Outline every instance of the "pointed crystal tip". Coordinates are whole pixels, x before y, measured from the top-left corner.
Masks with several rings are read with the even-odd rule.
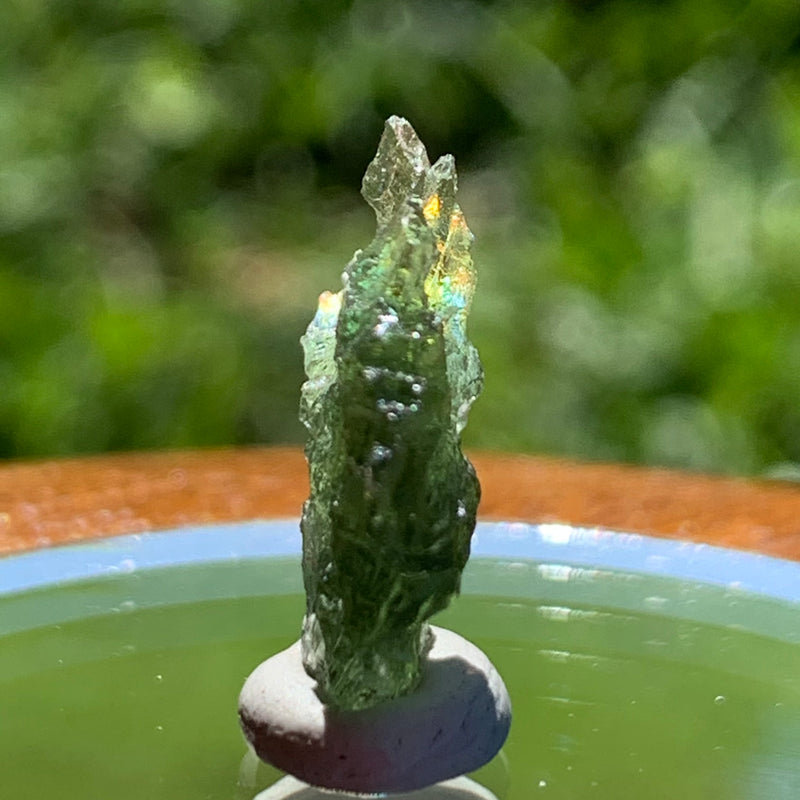
[[[392,116],[386,121],[382,137],[375,157],[367,169],[362,182],[362,195],[375,211],[380,225],[393,217],[398,208],[422,181],[430,166],[428,157],[425,147],[408,121],[402,117]]]

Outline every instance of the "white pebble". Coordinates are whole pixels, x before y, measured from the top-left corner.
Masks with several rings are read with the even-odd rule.
[[[511,719],[510,700],[503,681],[485,654],[469,641],[450,631],[434,627],[434,642],[425,662],[422,683],[413,693],[362,711],[335,711],[322,704],[314,690],[316,685],[303,669],[299,642],[259,665],[245,683],[239,698],[239,716],[245,736],[261,759],[316,787],[361,793],[410,792],[473,771],[489,761],[498,751],[507,737]]]

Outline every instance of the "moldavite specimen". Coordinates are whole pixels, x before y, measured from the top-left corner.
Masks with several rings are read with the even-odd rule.
[[[456,175],[453,157],[446,154],[431,167],[424,147],[408,121],[394,116],[388,120],[376,156],[364,175],[362,193],[377,215],[377,232],[369,247],[356,253],[343,274],[344,289],[337,294],[323,293],[316,315],[302,340],[308,379],[302,390],[301,418],[310,433],[306,452],[310,468],[311,494],[303,509],[303,569],[307,600],[302,639],[304,669],[317,681],[319,698],[335,709],[362,709],[413,690],[419,682],[421,663],[432,638],[426,619],[445,607],[459,588],[461,572],[468,558],[480,492],[475,472],[459,447],[470,406],[482,388],[482,372],[477,352],[466,337],[466,320],[476,281],[470,253],[472,236],[455,201]]]

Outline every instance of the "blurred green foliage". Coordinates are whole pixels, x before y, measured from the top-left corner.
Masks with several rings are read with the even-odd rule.
[[[323,288],[337,289],[342,266],[373,234],[372,214],[357,194],[362,173],[375,150],[385,116],[395,113],[409,117],[433,156],[454,152],[461,176],[461,204],[476,235],[480,286],[470,327],[487,372],[485,393],[475,406],[465,440],[475,446],[753,474],[800,461],[800,5],[794,0],[650,0],[504,2],[355,0],[4,0],[0,16],[0,456],[21,457],[129,449],[303,440],[296,414],[302,371],[300,337]]]

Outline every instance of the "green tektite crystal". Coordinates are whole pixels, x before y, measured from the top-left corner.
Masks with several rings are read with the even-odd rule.
[[[472,236],[455,201],[456,175],[453,156],[443,156],[431,167],[424,146],[406,119],[389,118],[376,156],[365,174],[361,193],[377,213],[377,232],[370,246],[354,255],[343,274],[344,288],[339,294],[323,293],[315,317],[302,340],[308,379],[302,389],[301,418],[310,433],[306,451],[310,468],[311,494],[303,509],[303,567],[307,601],[302,640],[305,669],[317,682],[320,699],[338,709],[362,709],[413,690],[420,679],[421,660],[431,639],[426,619],[445,607],[459,588],[461,572],[468,558],[481,489],[474,471],[459,446],[470,406],[482,387],[482,372],[477,352],[466,337],[466,318],[476,282],[470,252]]]

